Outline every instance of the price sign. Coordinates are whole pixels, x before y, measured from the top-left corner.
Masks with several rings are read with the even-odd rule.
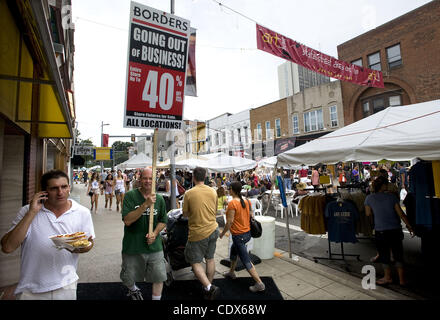
[[[130,18],[130,25],[127,72],[126,100],[123,127],[132,128],[180,130],[182,126],[184,96],[190,32],[190,21],[178,17],[131,1]]]

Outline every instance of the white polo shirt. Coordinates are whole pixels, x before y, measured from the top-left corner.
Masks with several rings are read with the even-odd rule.
[[[66,234],[78,232],[85,232],[87,236],[95,237],[92,218],[89,210],[73,200],[69,199],[72,203],[71,208],[57,219],[54,213],[44,207],[35,216],[28,230],[24,241],[21,246],[21,263],[20,280],[14,294],[17,294],[27,290],[33,293],[40,293],[55,290],[75,282],[79,279],[77,272],[78,254],[72,253],[64,249],[60,250],[55,247],[53,242],[48,238],[53,235]],[[25,205],[19,212],[8,232],[12,230],[22,219],[29,210],[29,205]]]

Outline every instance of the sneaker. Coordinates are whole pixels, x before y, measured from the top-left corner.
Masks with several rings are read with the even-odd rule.
[[[220,289],[216,286],[211,284],[211,287],[209,291],[206,291],[204,288],[204,299],[207,300],[215,300],[219,293],[220,293]]]
[[[138,288],[137,290],[131,291],[133,290],[128,290],[128,292],[127,296],[131,297],[132,300],[144,300],[141,292]]]
[[[233,272],[227,271],[229,272],[225,272],[224,271],[223,276],[228,279],[235,280],[237,277],[235,273]]]
[[[257,283],[254,285],[249,287],[249,290],[252,292],[260,292],[265,290],[265,286],[264,283]]]

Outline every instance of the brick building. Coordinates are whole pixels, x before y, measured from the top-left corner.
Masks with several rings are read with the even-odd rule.
[[[289,126],[288,103],[288,98],[284,98],[256,108],[250,109],[250,123],[253,148],[253,158],[257,160],[262,157],[268,156],[272,156],[276,153],[274,148],[277,140],[289,137]]]
[[[390,106],[404,105],[439,99],[440,95],[440,1],[435,0],[342,44],[337,47],[339,59],[383,72],[385,88],[372,88],[356,85],[346,82],[342,82],[342,92],[344,108],[344,115],[345,125],[347,125]]]

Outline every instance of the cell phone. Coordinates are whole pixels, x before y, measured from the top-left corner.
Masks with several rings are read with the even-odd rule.
[[[46,200],[47,199],[43,199],[39,200],[40,204],[44,204]]]

